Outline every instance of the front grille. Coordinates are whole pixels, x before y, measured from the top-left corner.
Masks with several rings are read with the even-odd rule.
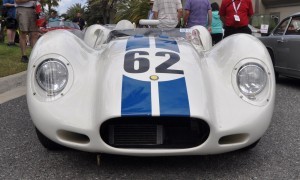
[[[110,125],[109,128],[109,144],[115,144],[121,146],[127,146],[143,144],[144,145],[155,145],[162,144],[162,126],[160,125],[150,125],[144,124],[140,125],[134,124],[129,124],[127,125]]]
[[[122,148],[189,148],[198,146],[205,142],[209,135],[210,130],[208,125],[205,121],[198,119],[187,117],[121,117],[108,120],[101,125],[100,131],[100,135],[104,142],[113,147]]]

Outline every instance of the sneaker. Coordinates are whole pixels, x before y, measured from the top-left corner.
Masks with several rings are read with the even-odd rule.
[[[25,63],[29,63],[27,62],[29,61],[27,56],[22,56],[21,61],[21,62]]]
[[[15,46],[17,45],[13,42],[9,42],[8,44],[7,42],[7,46]]]

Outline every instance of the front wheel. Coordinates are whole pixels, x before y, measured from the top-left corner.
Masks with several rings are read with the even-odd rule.
[[[241,149],[243,151],[247,151],[254,148],[254,146],[255,148],[258,143],[259,143],[260,139],[259,139],[250,145]]]
[[[52,150],[53,151],[66,149],[65,147],[54,142],[41,133],[36,127],[35,130],[36,128],[36,133],[40,142],[43,146],[44,147],[49,150]]]

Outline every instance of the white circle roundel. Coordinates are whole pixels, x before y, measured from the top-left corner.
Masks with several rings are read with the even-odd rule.
[[[124,58],[124,75],[131,78],[143,81],[168,81],[178,79],[184,76],[184,73],[180,55],[176,52],[164,49],[156,48],[141,48],[132,50],[126,52]]]

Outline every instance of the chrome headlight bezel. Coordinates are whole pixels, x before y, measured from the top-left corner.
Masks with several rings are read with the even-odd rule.
[[[45,60],[39,64],[36,70],[35,77],[36,80],[38,85],[46,92],[48,96],[52,96],[56,95],[62,91],[66,86],[68,82],[68,79],[69,73],[66,65],[58,59],[51,58]]]
[[[262,92],[264,89],[267,83],[267,74],[265,71],[263,67],[258,64],[254,63],[247,63],[240,68],[237,73],[237,84],[239,88],[240,92],[249,98],[255,98],[255,96]],[[253,73],[251,80],[249,80],[249,76],[252,76],[247,71],[251,70],[252,69],[252,75]],[[261,81],[260,83],[258,82],[252,82],[258,79],[262,80]],[[243,83],[248,80],[248,83]],[[259,76],[258,78],[254,77],[255,76]],[[255,80],[252,79],[256,78]],[[253,71],[257,71],[255,72],[253,72]]]
[[[35,61],[28,67],[28,71],[31,72],[30,75],[30,85],[28,93],[30,93],[36,98],[41,101],[51,101],[56,100],[66,95],[67,93],[70,89],[73,84],[74,78],[74,72],[72,67],[69,61],[65,60],[67,59],[62,56],[57,54],[48,54],[39,58]],[[36,78],[36,74],[39,68],[44,63],[50,61],[55,61],[59,63],[65,67],[68,72],[68,78],[66,83],[64,87],[53,92],[49,91],[48,92],[46,88],[43,88]]]
[[[240,98],[249,103],[253,105],[261,106],[265,105],[269,102],[271,94],[271,85],[272,81],[271,76],[271,72],[266,64],[262,61],[258,59],[252,58],[245,58],[247,59],[243,59],[236,64],[232,72],[232,85],[236,93]],[[245,93],[240,87],[239,81],[238,80],[238,76],[241,71],[242,70],[250,66],[254,66],[258,69],[265,74],[266,81],[265,84],[262,89],[261,89],[256,92],[249,94]]]

